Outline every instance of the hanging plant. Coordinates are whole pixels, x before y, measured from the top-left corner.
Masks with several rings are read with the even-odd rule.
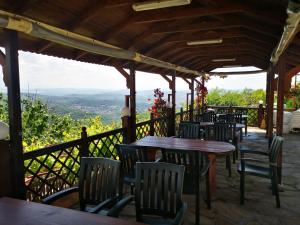
[[[154,117],[160,117],[165,115],[167,108],[166,102],[163,98],[164,96],[164,92],[162,92],[160,88],[156,88],[158,89],[154,89],[154,98],[152,106],[148,108],[148,111],[154,114]],[[148,99],[149,103],[151,100],[152,99]]]

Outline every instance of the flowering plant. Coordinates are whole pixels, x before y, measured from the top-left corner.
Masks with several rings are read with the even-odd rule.
[[[152,106],[148,108],[148,111],[154,114],[155,117],[159,117],[162,114],[166,112],[166,102],[163,98],[164,96],[164,92],[162,92],[160,88],[156,88],[158,89],[154,89],[154,99],[153,104]],[[148,101],[151,101],[149,98]]]
[[[203,103],[205,103],[207,94],[208,94],[208,91],[204,84],[200,83],[199,82],[195,89],[195,90],[197,94],[196,101],[196,107],[199,108],[200,108],[202,104],[202,99],[204,99],[204,102]]]

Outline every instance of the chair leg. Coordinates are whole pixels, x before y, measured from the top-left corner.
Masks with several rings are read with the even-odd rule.
[[[209,173],[207,173],[206,176],[206,198],[207,208],[210,209],[211,209],[211,199],[210,184],[209,177]]]
[[[273,173],[273,177],[274,189],[276,200],[276,207],[279,208],[280,208],[280,201],[279,194],[278,181],[277,172],[277,168],[275,168]]]
[[[235,164],[236,158],[236,152],[235,154],[236,151],[236,150],[232,152],[233,154],[232,153],[233,157],[232,155],[233,159],[233,163]]]
[[[131,195],[134,195],[134,185],[131,184],[130,187],[131,191]]]
[[[244,202],[245,188],[245,175],[242,171],[240,174],[240,204],[242,204],[243,206]]]
[[[226,157],[226,169],[228,169],[228,176],[231,177],[231,161],[229,153]]]

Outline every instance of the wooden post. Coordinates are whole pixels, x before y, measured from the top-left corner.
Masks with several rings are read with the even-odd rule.
[[[170,120],[170,124],[168,124],[172,127],[170,128],[172,132],[170,132],[171,137],[172,136],[175,135],[175,121],[176,117],[175,119],[176,109],[176,70],[172,76],[171,91],[172,91],[171,95],[172,93],[172,106],[170,118],[171,118]]]
[[[87,138],[88,137],[86,127],[82,127],[81,138],[82,142],[80,152],[80,157],[88,157],[89,155],[89,150]]]
[[[4,41],[6,56],[6,72],[8,80],[8,105],[9,117],[10,139],[11,160],[12,169],[11,167],[12,175],[12,182],[13,196],[17,198],[25,199],[24,164],[23,154],[22,137],[22,126],[21,111],[20,92],[19,75],[18,52],[18,34],[16,31],[8,30],[4,29]]]
[[[283,132],[283,126],[284,106],[284,100],[285,74],[286,70],[285,65],[285,61],[282,57],[278,64],[278,73],[279,75],[277,85],[277,110],[276,127],[276,131],[277,135],[282,136]],[[282,183],[282,150],[280,150],[278,161],[278,182],[281,183]]]
[[[191,91],[191,104],[189,117],[190,121],[193,121],[194,109],[194,78],[192,78],[191,81],[190,89]]]
[[[204,113],[205,109],[205,100],[203,94],[201,97],[202,111],[202,115]],[[203,87],[205,84],[205,80],[203,76],[202,77],[202,83]]]
[[[258,118],[257,125],[260,129],[264,116],[264,111],[263,104],[259,104],[258,109]]]
[[[155,131],[154,128],[154,120],[153,122],[154,118],[154,114],[152,113],[150,113],[150,126],[149,135],[154,136]]]
[[[125,128],[125,132],[123,136],[123,143],[125,144],[129,144],[130,142],[131,133],[130,122],[130,112],[127,111],[131,110],[129,108],[129,101],[130,97],[129,95],[125,95],[125,105],[123,109],[122,108],[121,116],[122,124],[122,128]],[[129,83],[128,81],[128,86],[130,86]]]
[[[183,117],[183,108],[181,106],[180,111],[180,122],[182,122],[184,118]]]
[[[136,75],[135,64],[133,61],[130,65],[130,78],[129,76],[130,82],[130,126],[129,126],[131,130],[130,135],[130,140],[129,138],[130,143],[135,141],[136,139],[136,100],[136,86],[135,77]]]
[[[268,97],[267,98],[267,105],[266,103],[267,111],[267,130],[266,135],[268,139],[269,137],[269,143],[270,145],[273,134],[273,119],[274,101],[274,66],[272,65],[271,64],[267,73],[267,83],[269,83],[267,93],[266,93]]]

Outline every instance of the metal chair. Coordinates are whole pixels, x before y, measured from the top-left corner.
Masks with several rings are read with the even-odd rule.
[[[80,210],[92,213],[98,213],[109,216],[118,217],[119,213],[129,202],[133,200],[133,196],[128,196],[123,199],[120,189],[120,167],[121,163],[118,161],[106,158],[94,158],[83,157],[81,159],[79,179],[79,186],[70,188],[56,193],[46,198],[42,202],[45,204],[52,204],[59,199],[75,192],[79,192],[79,200]]]
[[[136,182],[135,197],[136,217],[137,221],[143,222],[149,224],[174,224],[179,225],[183,224],[184,219],[187,209],[187,205],[182,200],[182,191],[185,166],[166,163],[136,162]]]
[[[263,155],[268,156],[269,159],[266,161],[261,160],[252,158],[248,158],[242,157],[241,162],[238,166],[238,171],[240,174],[240,203],[244,205],[245,187],[245,176],[248,175],[256,176],[264,178],[267,178],[271,180],[272,188],[272,192],[274,196],[275,194],[276,200],[276,205],[278,209],[280,206],[280,202],[278,184],[278,178],[277,173],[278,167],[278,163],[277,163],[280,150],[282,149],[283,139],[282,137],[276,136],[273,141],[268,153],[260,151],[252,151],[251,154],[258,155]],[[254,163],[268,163],[268,166],[257,165]]]
[[[162,149],[162,161],[165,162],[180,165],[184,165],[185,167],[185,176],[184,180],[183,193],[190,194],[194,194],[198,190],[195,190],[196,184],[195,185],[196,180],[195,177],[196,159],[196,152],[185,151],[183,150],[166,149]],[[206,198],[207,208],[210,209],[211,207],[211,198],[209,178],[209,169],[211,164],[209,160],[208,159],[207,155],[201,154],[200,158],[199,159],[199,166],[200,170],[199,172],[201,181],[205,180],[206,190]]]

